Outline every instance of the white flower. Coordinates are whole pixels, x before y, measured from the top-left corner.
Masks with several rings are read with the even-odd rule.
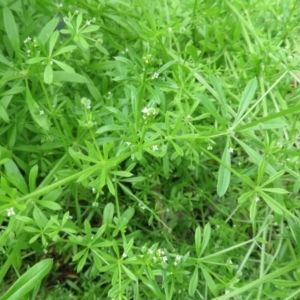
[[[97,202],[93,202],[92,205],[94,207],[98,207],[99,203]]]
[[[157,145],[153,145],[152,148],[153,151],[157,151],[158,150],[158,146]]]
[[[81,103],[88,109],[92,108],[91,107],[91,100],[85,97],[81,98]]]
[[[127,256],[128,255],[124,252],[122,255],[122,258],[126,258]]]
[[[255,201],[258,202],[260,201],[260,198],[259,197],[255,197]]]
[[[189,115],[188,114],[187,119],[191,119],[193,118]]]
[[[91,23],[91,21],[87,21],[86,24],[87,25],[89,26]]]
[[[213,148],[210,144],[207,148],[207,150],[212,150]]]
[[[164,255],[164,251],[162,249],[158,249],[157,252],[157,253],[159,256]]]
[[[167,262],[168,259],[167,256],[165,256],[162,258],[163,262]]]
[[[151,80],[157,79],[159,77],[159,73],[155,72],[151,78],[153,79]]]
[[[8,218],[9,217],[15,215],[14,208],[11,207],[11,208],[6,209],[7,213]]]
[[[152,249],[148,249],[148,252],[151,256],[153,254],[153,250]]]
[[[41,110],[40,113],[40,115],[44,115],[44,110]]]
[[[233,153],[234,152],[233,148],[230,147],[229,150],[230,153]]]
[[[144,107],[142,110],[143,115],[144,114],[148,114],[148,110],[149,111],[147,107]]]
[[[92,191],[94,194],[96,191],[96,190],[93,186]]]
[[[170,26],[168,29],[169,34],[170,33],[172,32],[172,28]]]
[[[28,36],[24,41],[24,43],[26,43],[30,41],[31,39],[32,38]]]
[[[131,144],[131,142],[125,142],[127,146],[130,146]]]
[[[176,255],[175,261],[176,260],[178,262],[181,260],[181,256],[180,255]]]

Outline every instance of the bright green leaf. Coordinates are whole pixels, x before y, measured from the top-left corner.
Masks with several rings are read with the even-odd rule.
[[[198,267],[196,267],[191,278],[189,283],[189,287],[188,291],[190,296],[194,296],[194,294],[196,290],[198,283]]]
[[[7,34],[7,36],[16,54],[17,52],[17,55],[20,51],[20,44],[18,28],[11,10],[6,6],[3,9],[3,19],[5,30]]]
[[[0,297],[0,300],[18,300],[23,299],[26,294],[31,290],[37,286],[41,281],[50,271],[52,267],[53,263],[53,259],[46,259],[37,263],[22,275],[10,288],[5,294]]]
[[[218,175],[217,192],[219,197],[222,197],[226,192],[229,186],[230,182],[231,173],[229,169],[225,166],[231,167],[231,158],[229,146],[229,140],[227,140],[226,146],[225,146],[222,157],[222,162],[226,165],[220,164]]]

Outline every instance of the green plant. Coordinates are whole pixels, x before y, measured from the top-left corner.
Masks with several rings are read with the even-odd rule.
[[[297,115],[300,109],[297,90],[299,57],[298,49],[299,2],[291,0],[279,6],[275,1],[250,1],[247,5],[242,1],[142,1],[65,1],[61,4],[50,1],[1,1],[0,86],[0,224],[2,232],[0,236],[0,299],[236,299],[297,299],[299,292],[298,226],[299,163]]]

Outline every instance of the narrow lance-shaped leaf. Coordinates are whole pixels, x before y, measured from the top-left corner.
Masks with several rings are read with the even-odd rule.
[[[20,43],[18,29],[13,15],[10,9],[6,6],[3,9],[3,19],[5,30],[7,34],[9,40],[16,54],[19,54],[20,48]]]
[[[0,300],[12,300],[23,299],[24,296],[31,290],[38,285],[39,282],[49,273],[51,269],[53,264],[53,260],[51,259],[46,259],[44,260],[39,262],[32,267],[17,280],[10,288],[5,294],[0,297]]]
[[[190,296],[193,296],[196,290],[198,283],[198,267],[196,267],[192,276],[189,284],[189,288],[188,291]]]
[[[242,141],[236,138],[235,138],[238,143],[239,143],[249,156],[250,160],[256,164],[259,165],[263,158],[262,157],[258,152],[252,149],[252,148]],[[269,175],[273,175],[277,173],[275,169],[268,163],[266,167],[266,171]]]
[[[210,79],[216,92],[218,96],[217,100],[218,99],[222,106],[221,110],[222,110],[224,118],[225,117],[227,117],[228,110],[226,98],[224,92],[220,83],[216,77],[212,75],[210,75]]]
[[[210,223],[207,223],[204,228],[203,234],[203,238],[202,243],[200,255],[202,255],[202,254],[206,248],[209,242],[210,237],[211,233],[211,228]]]
[[[200,255],[201,243],[201,236],[202,236],[201,232],[201,228],[202,227],[198,226],[195,232],[195,246],[197,257],[201,256]]]
[[[234,122],[233,126],[239,122],[250,103],[253,98],[255,92],[257,87],[257,82],[256,78],[255,78],[248,82],[248,83],[244,91],[243,92],[239,105],[239,106],[236,118]]]
[[[201,267],[201,270],[207,284],[207,285],[212,293],[214,294],[212,295],[216,295],[217,293],[217,288],[215,283],[213,279],[205,267],[203,267],[205,266]]]
[[[223,196],[226,192],[229,186],[231,174],[230,170],[225,166],[231,167],[231,159],[229,145],[229,139],[228,139],[225,147],[223,153],[222,158],[222,162],[226,165],[221,164],[219,169],[218,176],[217,192],[219,196],[219,197]]]
[[[39,126],[48,131],[49,129],[49,125],[47,121],[47,117],[45,114],[41,114],[41,112],[39,106],[34,100],[32,96],[29,88],[27,84],[26,85],[26,102],[30,113],[33,119]]]

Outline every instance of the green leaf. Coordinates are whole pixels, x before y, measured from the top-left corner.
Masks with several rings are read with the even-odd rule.
[[[248,191],[250,192],[243,193],[238,199],[238,203],[241,204],[245,203],[250,197],[252,197],[255,192],[253,191]]]
[[[114,185],[111,180],[109,176],[107,174],[106,179],[107,186],[108,188],[110,193],[114,196],[115,196],[115,189]]]
[[[84,50],[88,50],[89,49],[89,45],[86,40],[86,39],[81,36],[78,36],[79,44],[80,47],[81,45]]]
[[[133,174],[129,172],[125,171],[111,171],[110,173],[114,175],[116,175],[122,177],[129,177],[133,176]]]
[[[114,211],[114,207],[113,203],[109,203],[105,205],[103,215],[103,224],[111,224],[113,219]]]
[[[7,65],[8,67],[12,67],[12,65],[8,59],[7,61],[7,59],[0,51],[0,63]]]
[[[217,94],[217,99],[220,103],[222,105],[221,109],[223,113],[223,117],[227,118],[228,110],[226,98],[224,92],[220,83],[217,78],[213,75],[210,75],[210,79]]]
[[[236,117],[236,118],[233,124],[233,127],[239,122],[250,103],[253,98],[255,92],[257,87],[257,79],[255,78],[248,82],[248,83],[244,91],[243,92],[239,105],[238,111]]]
[[[250,219],[253,225],[255,222],[257,211],[257,203],[256,199],[252,199],[250,207]]]
[[[130,252],[133,246],[134,240],[134,238],[130,239],[130,240],[124,248],[124,252],[127,254]]]
[[[280,205],[277,201],[268,195],[262,192],[260,194],[269,207],[276,213],[279,213],[277,214],[282,215],[285,208]]]
[[[277,179],[283,176],[286,171],[284,170],[282,170],[278,172],[267,179],[261,186],[262,187],[266,186]]]
[[[60,196],[63,190],[61,189],[63,188],[58,188],[51,190],[51,191],[44,195],[42,200],[52,201],[56,201]]]
[[[214,281],[209,273],[204,266],[202,268],[201,266],[201,271],[204,277],[208,287],[212,294],[215,295],[217,294],[217,290],[216,285]]]
[[[57,42],[58,36],[59,38],[59,33],[58,31],[54,31],[51,35],[49,42],[49,56],[51,56],[54,48]]]
[[[197,63],[199,61],[199,57],[197,48],[194,45],[190,44],[188,45],[187,45],[185,49],[186,53],[188,53],[192,58],[195,63]]]
[[[50,62],[49,65],[48,63],[44,71],[44,82],[47,84],[51,84],[53,80],[53,70],[51,64],[50,66]]]
[[[280,188],[263,188],[262,190],[269,193],[276,194],[288,194],[289,192],[284,189]]]
[[[42,200],[40,201],[36,201],[37,204],[42,206],[51,210],[61,210],[62,208],[58,203],[51,201]]]
[[[201,228],[202,227],[198,226],[195,232],[195,245],[196,253],[197,257],[200,257],[201,249],[201,238],[202,240]]]
[[[262,159],[262,156],[257,152],[247,145],[247,144],[240,140],[236,138],[235,138],[237,141],[239,143],[249,156],[252,162],[253,162],[258,165],[259,165]],[[268,163],[266,167],[266,171],[269,175],[273,175],[277,173],[277,171]]]
[[[79,13],[76,20],[76,30],[78,33],[82,22],[83,16],[82,18],[82,13]]]
[[[211,233],[211,228],[210,223],[207,223],[204,228],[203,234],[203,238],[202,243],[200,255],[203,253],[207,246],[209,242]]]
[[[91,239],[92,232],[90,222],[87,220],[85,220],[84,223],[85,234],[86,234],[88,240],[92,240]]]
[[[69,73],[75,73],[75,70],[70,66],[63,62],[53,59],[53,60],[60,68]]]
[[[270,121],[270,120],[274,120],[278,118],[292,114],[296,114],[296,113],[300,112],[300,105],[296,105],[294,106],[276,113],[270,114],[267,116],[251,122],[246,124],[242,126],[238,126],[235,130],[235,132],[238,132],[246,130],[249,128],[251,128],[259,124],[263,124]]]
[[[53,81],[62,82],[82,83],[88,83],[88,82],[87,78],[80,74],[76,73],[69,73],[65,71],[54,71],[53,74]]]
[[[88,26],[81,30],[80,31],[81,34],[88,33],[96,31],[101,27],[96,25],[95,25],[92,25]]]
[[[6,109],[2,103],[0,101],[0,118],[2,118],[4,122],[9,123],[9,116],[6,110]]]
[[[198,283],[198,267],[196,267],[191,278],[189,285],[189,287],[188,291],[190,296],[194,296],[194,294],[196,290]]]
[[[171,66],[177,62],[175,61],[170,61],[168,62],[161,67],[156,71],[159,75],[160,74],[170,67]]]
[[[3,19],[5,30],[7,34],[7,36],[15,52],[15,53],[19,54],[20,50],[20,44],[18,28],[13,15],[10,9],[6,6],[3,9]]]
[[[129,208],[123,213],[121,217],[122,221],[127,224],[131,219],[133,216],[135,212],[135,209],[132,207]]]
[[[220,124],[225,125],[226,125],[227,121],[226,119],[225,119],[220,115],[212,101],[205,96],[201,94],[199,94],[198,97],[201,101],[201,102],[206,109]]]
[[[32,97],[30,90],[26,82],[26,102],[30,113],[33,119],[39,126],[48,131],[49,129],[49,125],[47,121],[47,116],[45,115],[40,115],[40,109],[38,105],[34,100]]]
[[[52,267],[53,263],[53,259],[46,259],[39,262],[32,267],[17,280],[4,295],[0,297],[0,300],[21,300],[27,293],[38,285],[41,281],[50,271]]]
[[[129,270],[126,266],[122,265],[122,268],[130,279],[134,281],[137,281],[137,278],[134,274],[134,273]]]
[[[54,57],[67,52],[70,52],[76,49],[77,47],[74,45],[69,45],[67,46],[66,46],[58,50],[53,53],[52,57]]]
[[[178,143],[174,143],[172,140],[171,142],[176,152],[179,156],[183,156],[184,154],[184,153],[181,147],[176,144]]]
[[[42,229],[47,225],[48,221],[47,217],[44,214],[37,206],[35,206],[33,212],[33,218],[38,226],[39,226],[40,229]]]
[[[86,252],[82,258],[81,259],[78,265],[77,266],[77,272],[79,273],[83,268],[85,266],[88,255],[88,251],[86,251]]]
[[[48,40],[56,28],[59,22],[59,18],[56,17],[51,20],[43,27],[38,36],[38,38],[42,44],[43,45],[45,45]]]
[[[21,192],[26,195],[27,193],[28,195],[28,188],[25,180],[14,161],[10,160],[4,163],[4,165],[8,181],[12,184]]]
[[[262,159],[259,164],[257,174],[257,183],[255,183],[259,186],[260,186],[263,178],[265,174],[266,169],[268,162],[266,159]]]
[[[35,64],[40,62],[46,59],[46,57],[33,57],[35,58],[31,58],[26,61],[27,64]]]
[[[34,165],[31,169],[29,173],[29,191],[32,192],[36,189],[36,180],[38,173],[38,165]]]
[[[230,182],[231,173],[230,171],[225,165],[229,167],[231,167],[231,157],[229,149],[229,139],[228,139],[225,147],[223,153],[222,158],[222,162],[226,165],[220,164],[218,175],[217,192],[219,197],[222,197],[226,192],[229,186]]]
[[[269,120],[262,122],[258,124],[254,124],[253,126],[249,126],[251,124],[247,124],[248,126],[246,127],[247,126],[240,127],[242,128],[237,130],[240,132],[247,131],[259,130],[266,129],[278,129],[283,128],[288,126],[288,122],[287,124],[282,118],[277,118],[275,119]]]
[[[115,125],[111,124],[113,125],[107,125],[103,126],[96,131],[96,133],[100,134],[105,132],[112,131],[124,131],[126,132],[130,129],[126,126],[120,125]]]

